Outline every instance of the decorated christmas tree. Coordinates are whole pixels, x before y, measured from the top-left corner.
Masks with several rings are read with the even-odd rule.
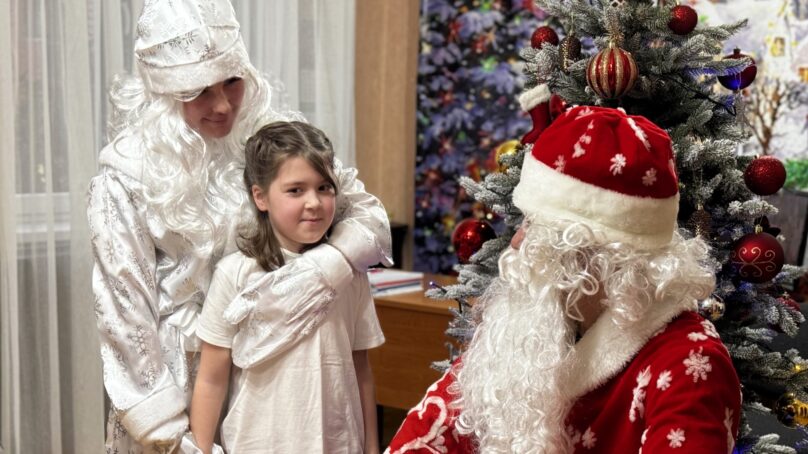
[[[667,131],[673,141],[681,194],[679,225],[684,236],[701,236],[710,246],[718,285],[712,297],[699,303],[702,314],[713,321],[730,353],[742,383],[744,416],[751,412],[774,413],[784,425],[805,427],[808,422],[808,363],[797,350],[778,351],[771,341],[780,334],[794,337],[805,318],[786,290],[803,270],[785,263],[777,231],[765,218],[778,210],[760,197],[778,192],[786,177],[783,165],[773,157],[738,156],[739,145],[747,141],[752,131],[744,120],[746,101],[742,90],[755,81],[756,63],[739,49],[728,55],[722,55],[725,40],[745,27],[743,22],[719,27],[698,26],[698,12],[688,6],[648,0],[538,0],[537,5],[564,27],[539,27],[533,34],[530,47],[521,52],[527,82],[519,103],[533,118],[534,126],[559,114],[568,105],[594,105],[621,108],[631,115],[643,115]],[[458,267],[459,285],[431,290],[429,296],[460,301],[447,333],[462,346],[473,337],[474,321],[470,318],[469,299],[481,295],[497,274],[497,259],[523,220],[510,195],[519,180],[522,157],[532,149],[531,131],[513,151],[498,156],[501,171],[489,174],[480,183],[464,176],[459,182],[467,193],[496,213],[504,221],[504,232],[477,248],[482,233],[472,228],[458,234],[458,243],[477,252]],[[802,442],[793,447],[779,445],[777,435],[761,435],[743,418],[736,452],[771,453],[808,452],[808,443]],[[450,360],[461,354],[451,346]],[[449,360],[437,365],[446,368]]]

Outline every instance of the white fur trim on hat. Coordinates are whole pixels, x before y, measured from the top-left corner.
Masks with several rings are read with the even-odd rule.
[[[525,157],[521,173],[521,178],[513,193],[514,204],[526,215],[539,214],[546,218],[567,220],[585,223],[604,232],[608,240],[626,242],[640,249],[648,250],[662,247],[670,243],[673,233],[676,228],[676,217],[678,212],[679,194],[663,199],[625,195],[589,184],[559,172],[538,161],[528,152]]]
[[[550,101],[551,93],[547,85],[548,84],[541,84],[519,95],[518,100],[523,111],[528,112],[534,107],[542,103]]]

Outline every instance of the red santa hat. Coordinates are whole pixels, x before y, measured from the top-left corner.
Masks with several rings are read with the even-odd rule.
[[[655,249],[669,244],[675,229],[679,198],[678,183],[671,141],[667,133],[644,117],[627,115],[621,109],[581,106],[568,110],[542,131],[524,161],[520,181],[513,193],[514,204],[526,215],[538,214],[545,218],[569,220],[583,222],[605,233],[608,241],[623,241],[641,249]]]

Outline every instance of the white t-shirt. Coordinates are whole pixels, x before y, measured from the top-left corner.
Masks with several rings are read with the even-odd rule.
[[[366,274],[354,271],[354,278],[349,288],[337,296],[320,326],[297,344],[277,357],[245,370],[233,367],[229,408],[222,426],[222,446],[229,453],[362,453],[364,441],[364,427],[358,385],[352,358],[352,351],[370,349],[383,344],[384,338],[375,311]],[[237,252],[222,259],[217,265],[199,321],[198,336],[209,344],[229,348],[239,327],[223,320],[222,313],[240,290],[265,272],[255,260]],[[284,251],[287,263],[298,256]]]

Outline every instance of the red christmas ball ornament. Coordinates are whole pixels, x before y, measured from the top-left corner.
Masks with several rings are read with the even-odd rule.
[[[677,5],[671,9],[671,18],[668,24],[669,29],[678,35],[686,35],[692,32],[696,27],[698,20],[698,14],[692,7],[685,5]]]
[[[752,60],[752,64],[739,73],[734,75],[718,76],[718,81],[726,88],[735,91],[743,89],[750,85],[755,80],[757,69],[754,59],[740,52],[740,49],[735,48],[733,54],[725,56],[724,59],[732,59],[749,58]]]
[[[734,245],[731,257],[731,262],[742,280],[753,283],[762,283],[773,279],[780,271],[784,264],[784,250],[776,238],[769,234],[755,231],[740,238]]]
[[[614,42],[610,42],[608,47],[591,58],[588,64],[586,73],[587,83],[602,99],[616,99],[622,96],[632,89],[638,77],[638,72],[635,60],[630,53],[618,47]]]
[[[784,185],[786,178],[786,170],[782,162],[773,156],[763,156],[754,159],[748,166],[744,173],[744,181],[748,188],[754,193],[758,195],[770,195],[775,193]]]
[[[487,241],[497,237],[493,228],[488,222],[478,219],[465,219],[458,224],[452,234],[451,241],[458,259],[462,263],[468,263],[471,256],[481,249],[482,245]]]
[[[541,49],[543,43],[547,42],[553,45],[559,45],[559,38],[557,34],[551,27],[547,26],[541,26],[536,29],[533,33],[531,37],[531,46],[535,49]]]

